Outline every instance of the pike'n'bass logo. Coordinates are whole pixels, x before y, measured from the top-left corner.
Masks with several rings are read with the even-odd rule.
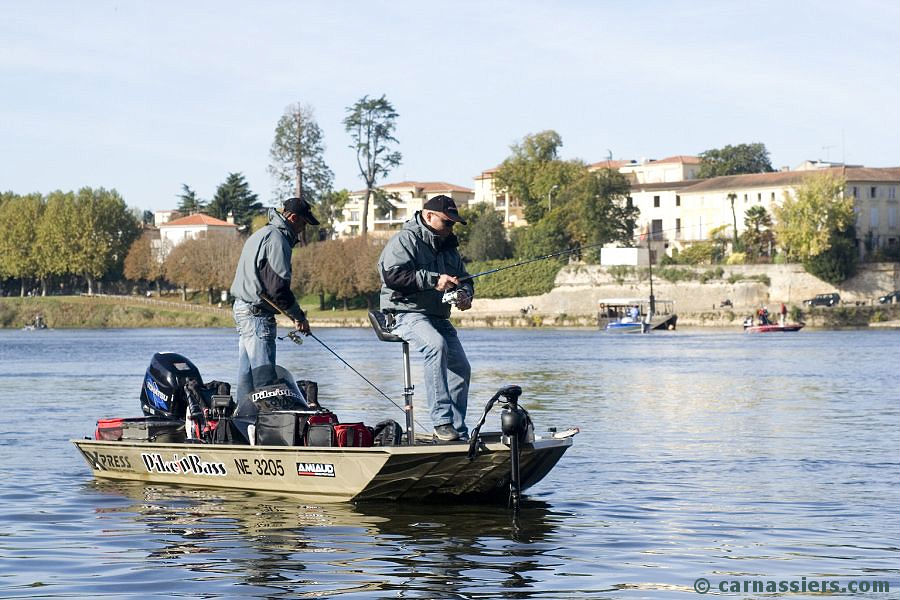
[[[311,463],[297,462],[297,472],[298,476],[334,477],[335,477],[335,472],[333,464],[315,463]]]
[[[200,475],[225,476],[227,472],[224,463],[203,461],[198,455],[190,454],[180,458],[177,454],[173,454],[172,460],[165,460],[159,453],[142,453],[141,457],[148,472],[153,472],[173,474]]]

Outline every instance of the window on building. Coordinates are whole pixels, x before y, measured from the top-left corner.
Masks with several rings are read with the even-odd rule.
[[[893,186],[888,188],[888,198],[892,200],[896,199],[896,187],[893,187]]]
[[[748,194],[744,193],[746,194],[743,194],[743,199],[744,203],[747,203],[748,201]]]
[[[654,196],[653,199],[653,206],[656,208],[660,207],[660,196]]]
[[[681,239],[681,220],[680,218],[676,218],[675,223],[675,238],[677,239]]]
[[[773,192],[771,192],[770,200],[773,204],[775,202],[775,198],[776,196],[774,190]]]
[[[360,212],[358,211],[351,211],[350,214],[350,221],[359,221],[360,219]]]
[[[870,228],[874,229],[879,227],[879,207],[875,206],[870,207]]]
[[[854,198],[858,198],[858,188],[857,186],[853,186],[852,189],[852,195]]]
[[[675,205],[676,207],[680,207],[681,205],[681,200],[680,195],[676,195],[675,200]]]
[[[887,207],[888,223],[888,227],[893,229],[897,227],[897,205],[890,205]]]
[[[663,225],[662,219],[653,219],[651,222],[651,241],[663,241]]]
[[[630,209],[633,208],[633,201],[632,197],[628,196],[626,199],[626,207]]]
[[[870,198],[876,198],[877,196],[877,188],[876,186],[872,186],[871,188],[870,186]]]
[[[495,206],[498,208],[504,208],[506,205],[506,201],[505,197],[497,197],[495,202]]]
[[[761,203],[761,193],[758,193],[757,196],[757,201]]]

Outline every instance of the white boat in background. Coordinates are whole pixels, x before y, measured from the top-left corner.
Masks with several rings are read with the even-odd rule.
[[[598,300],[598,327],[610,333],[645,333],[655,329],[660,330],[675,330],[677,323],[677,317],[673,300],[654,300],[651,307],[651,299],[625,298],[612,298]]]

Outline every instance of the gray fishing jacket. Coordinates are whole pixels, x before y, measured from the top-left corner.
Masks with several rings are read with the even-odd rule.
[[[380,305],[382,310],[398,312],[417,312],[448,319],[451,305],[441,302],[443,292],[434,289],[441,274],[445,274],[460,277],[468,275],[458,250],[458,238],[453,234],[443,239],[426,227],[421,219],[421,212],[416,212],[413,218],[407,221],[401,230],[389,240],[379,258],[378,267],[382,282]],[[471,280],[460,285],[470,296],[474,296],[474,287]]]
[[[292,248],[298,240],[291,226],[280,213],[272,209],[269,213],[269,223],[252,234],[244,244],[230,291],[234,297],[254,305],[269,315],[277,311],[263,300],[260,294],[264,292],[293,319],[302,320],[305,316],[290,288],[292,272],[291,265]]]

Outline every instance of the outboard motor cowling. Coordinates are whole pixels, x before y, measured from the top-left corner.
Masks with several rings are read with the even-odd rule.
[[[185,385],[190,380],[196,380],[198,385],[202,385],[202,380],[198,369],[191,361],[182,355],[170,352],[161,352],[153,355],[150,365],[147,369],[141,391],[140,400],[143,413],[148,416],[157,416],[180,420],[185,419],[188,402],[185,391]]]

